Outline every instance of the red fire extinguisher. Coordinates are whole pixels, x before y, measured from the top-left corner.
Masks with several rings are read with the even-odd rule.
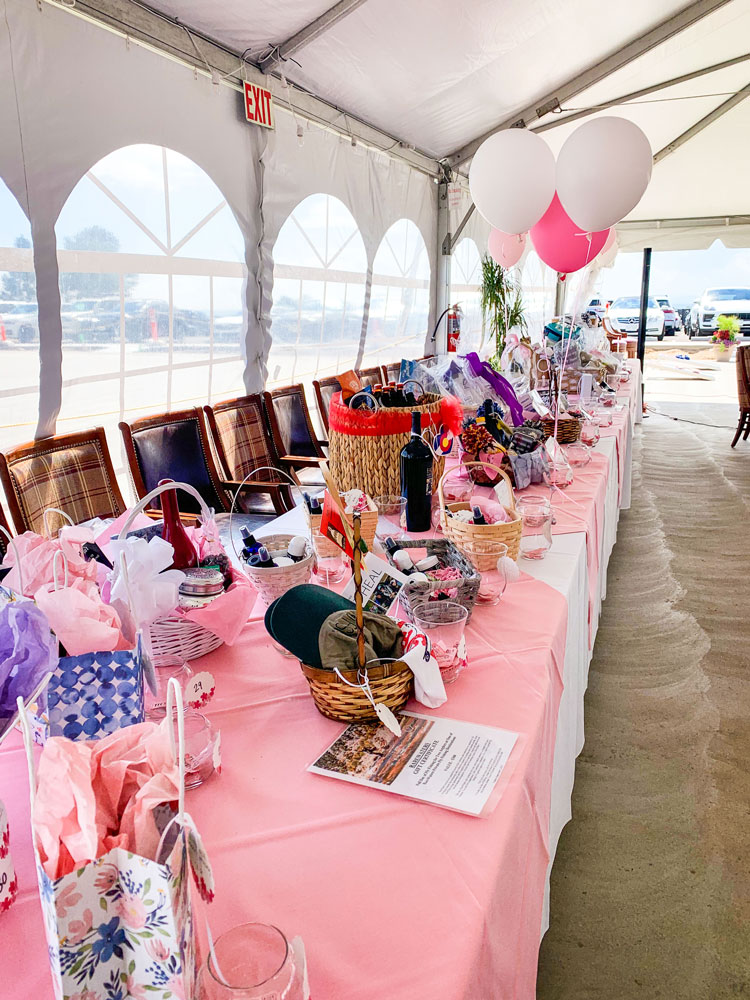
[[[450,306],[447,316],[447,351],[451,353],[457,352],[460,338],[461,328],[461,320],[462,312],[459,304]]]

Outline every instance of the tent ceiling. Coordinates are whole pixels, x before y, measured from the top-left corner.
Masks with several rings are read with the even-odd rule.
[[[677,14],[711,8],[711,0],[686,5],[684,0],[632,0],[627,4],[604,4],[597,0],[469,0],[432,0],[406,4],[401,0],[365,0],[277,67],[290,81],[436,158],[446,157],[523,110]],[[750,186],[745,183],[750,117],[750,100],[743,102],[655,166],[650,189],[630,218],[643,220],[750,214]],[[556,153],[577,123],[556,125],[558,117],[750,52],[750,0],[714,0],[715,9],[693,24],[650,49],[562,105],[563,115],[551,114],[527,122],[531,127],[548,126],[543,135]],[[334,0],[299,0],[281,5],[255,0],[152,0],[150,6],[258,63],[277,45],[286,41],[334,6]],[[644,129],[656,153],[750,82],[750,59],[600,113],[629,117]]]

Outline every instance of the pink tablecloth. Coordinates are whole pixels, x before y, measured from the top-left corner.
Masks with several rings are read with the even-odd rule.
[[[199,662],[216,676],[218,693],[206,712],[222,731],[223,773],[188,794],[187,805],[202,834],[216,873],[217,897],[209,912],[214,936],[242,920],[269,921],[306,940],[313,1000],[496,1000],[533,1000],[548,850],[550,790],[567,623],[567,601],[554,589],[525,575],[495,608],[476,610],[468,630],[469,669],[449,689],[449,701],[438,714],[514,730],[522,735],[509,761],[510,777],[494,812],[487,818],[469,817],[307,773],[305,768],[342,728],[316,712],[297,662],[274,651],[260,620],[250,621],[233,648],[223,647]],[[52,994],[31,848],[26,770],[19,739],[14,735],[0,752],[0,793],[9,811],[12,850],[20,883],[19,901],[0,918],[3,960],[3,998],[49,1000]],[[567,494],[582,506],[558,505],[560,524],[597,536],[603,469],[597,460]]]

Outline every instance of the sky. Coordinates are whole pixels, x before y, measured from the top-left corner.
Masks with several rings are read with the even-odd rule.
[[[750,286],[750,249],[728,249],[718,239],[709,249],[674,251],[653,251],[650,278],[650,294],[666,294],[674,308],[688,308],[708,287],[737,286]],[[642,253],[619,253],[612,268],[601,270],[597,290],[606,298],[640,294],[642,267]]]

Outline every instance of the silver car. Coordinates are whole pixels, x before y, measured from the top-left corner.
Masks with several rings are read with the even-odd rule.
[[[4,329],[5,339],[19,343],[37,343],[39,338],[38,314],[36,302],[0,303],[0,328]]]
[[[695,301],[691,310],[689,336],[710,335],[716,330],[719,316],[735,316],[739,321],[742,335],[750,335],[750,288],[745,287],[707,288],[700,299]]]

